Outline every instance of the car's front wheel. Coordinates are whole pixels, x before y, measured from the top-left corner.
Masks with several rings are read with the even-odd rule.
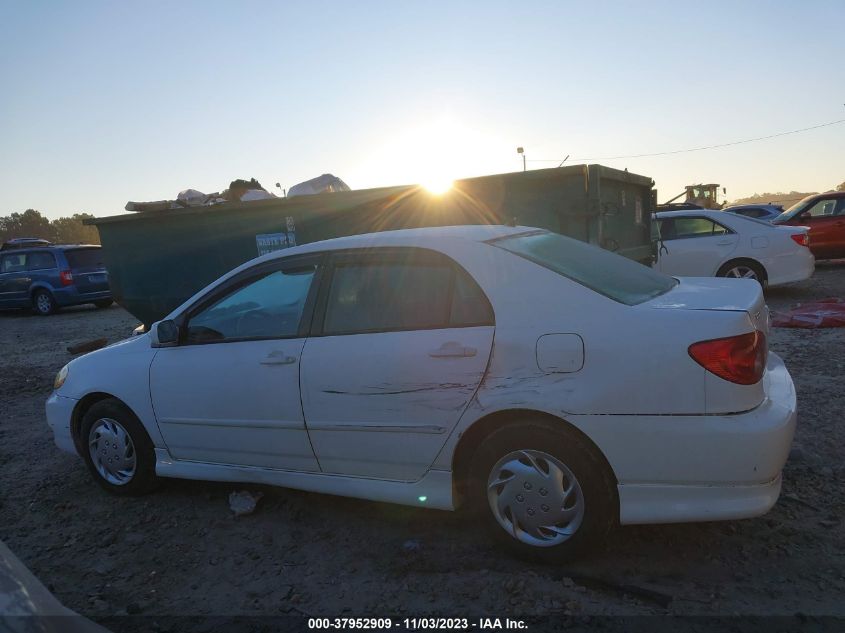
[[[485,439],[473,459],[468,490],[469,502],[478,518],[485,523],[496,539],[521,555],[557,561],[572,559],[605,539],[617,521],[618,505],[614,479],[594,447],[576,433],[566,428],[555,430],[548,425],[529,423],[525,425],[510,425],[496,431]]]
[[[105,489],[114,494],[131,496],[145,494],[157,487],[159,480],[155,473],[155,457],[153,444],[140,421],[126,406],[116,399],[107,399],[95,403],[83,416],[80,432],[80,438],[84,447],[83,456],[95,480]]]

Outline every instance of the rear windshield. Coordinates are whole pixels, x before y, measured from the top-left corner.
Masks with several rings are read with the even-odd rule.
[[[496,239],[490,243],[551,270],[611,299],[627,305],[635,305],[666,293],[678,283],[675,279],[624,257],[594,246],[557,234],[543,231]]]
[[[101,248],[89,248],[87,249],[80,249],[66,250],[64,253],[69,264],[72,269],[81,268],[91,268],[104,267]]]

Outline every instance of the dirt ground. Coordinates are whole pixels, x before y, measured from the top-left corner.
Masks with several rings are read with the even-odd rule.
[[[151,496],[132,499],[113,498],[92,482],[81,460],[55,448],[42,410],[57,370],[71,358],[65,346],[105,335],[111,342],[127,336],[138,321],[116,306],[104,311],[82,306],[45,319],[18,312],[0,314],[0,537],[67,606],[96,620],[120,614],[269,615],[300,613],[323,616],[444,615],[486,614],[496,616],[638,614],[845,615],[845,539],[843,533],[845,466],[841,455],[845,444],[845,329],[772,331],[771,348],[784,357],[796,383],[799,399],[799,418],[795,447],[785,469],[783,495],[771,513],[756,519],[722,523],[619,528],[610,544],[587,559],[560,568],[515,560],[478,539],[476,528],[459,515],[273,488],[248,487],[266,493],[254,514],[234,519],[227,504],[228,493],[244,486],[172,480]],[[820,264],[812,281],[766,292],[773,311],[816,298],[845,297],[845,262]]]

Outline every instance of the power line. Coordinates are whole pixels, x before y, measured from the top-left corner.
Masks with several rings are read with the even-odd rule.
[[[629,155],[594,157],[580,157],[571,159],[575,161],[612,160],[662,156],[701,151],[732,146],[775,138],[809,131],[839,124],[845,123],[845,119],[841,119],[834,121],[825,123],[805,128],[778,133],[765,136],[719,144],[714,145],[691,148],[660,152]],[[551,162],[560,163],[560,159],[528,159],[528,162]]]

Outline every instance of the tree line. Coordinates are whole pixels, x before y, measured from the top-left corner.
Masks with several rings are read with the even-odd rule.
[[[28,209],[21,213],[16,212],[6,216],[0,216],[0,243],[13,238],[29,237],[45,239],[54,243],[72,244],[77,243],[100,244],[99,235],[95,226],[87,226],[83,224],[83,220],[95,217],[87,213],[76,213],[71,216],[50,220],[34,209]]]

